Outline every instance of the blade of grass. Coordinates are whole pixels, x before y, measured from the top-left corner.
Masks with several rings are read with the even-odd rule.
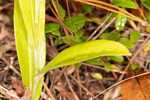
[[[29,88],[32,93],[32,100],[37,100],[39,99],[42,86],[41,82],[39,81],[37,77],[35,77],[35,73],[39,71],[40,69],[44,67],[45,63],[45,56],[46,52],[45,39],[44,27],[45,21],[45,0],[15,0],[14,15],[14,25],[16,44],[17,52],[19,60],[20,68],[23,82],[24,86],[25,87]]]

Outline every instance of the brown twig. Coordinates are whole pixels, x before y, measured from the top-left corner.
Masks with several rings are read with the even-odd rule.
[[[130,16],[134,18],[136,18],[136,16],[132,14],[121,8],[115,5],[105,2],[97,0],[85,0],[87,1],[100,4],[100,5],[107,6],[109,8],[110,7],[112,9],[125,13],[125,14]],[[141,19],[140,18],[140,20],[141,20]]]
[[[114,17],[106,26],[105,25],[103,29],[102,27],[102,30],[92,39],[95,40],[98,38],[99,38],[99,37],[109,26],[113,24],[113,23],[116,19],[116,17]]]
[[[14,98],[17,100],[21,100],[20,99],[18,96],[13,93],[12,93],[5,88],[0,85],[0,93],[6,96],[11,97],[11,99]]]
[[[56,100],[52,93],[47,86],[43,80],[44,79],[40,79],[41,82],[46,90],[48,94],[51,98],[52,100]]]
[[[76,74],[78,82],[81,83],[80,77],[79,68],[76,68]],[[82,90],[80,86],[79,87],[79,93],[81,97],[82,95]]]
[[[109,19],[112,14],[111,12],[111,14],[107,16],[103,23],[100,24],[95,30],[88,38],[87,41],[91,39],[100,29],[101,28],[104,26]]]
[[[10,59],[10,65],[9,62],[4,58],[0,58],[7,64],[8,68],[9,68],[13,71],[19,76],[21,77],[21,74],[14,68],[13,63],[14,58],[12,56]]]
[[[57,19],[48,15],[47,13],[45,16],[46,17],[46,21],[51,21],[57,23],[59,23]]]
[[[125,11],[120,8],[113,5],[111,5],[107,3],[101,1],[95,0],[75,0],[75,1],[90,5],[95,6],[99,8],[101,8],[115,13],[120,14],[127,17],[132,19],[133,20],[140,22],[146,25],[148,23],[143,20],[137,17],[132,14],[128,13],[130,12]],[[109,8],[112,7],[114,8],[115,6],[115,9]],[[103,6],[102,4],[103,2]],[[105,3],[105,7],[104,5]],[[116,10],[117,9],[119,10]]]
[[[139,31],[139,27],[138,29],[135,23],[133,22],[135,21],[130,20],[129,23],[133,28],[134,30]]]
[[[67,9],[67,13],[69,17],[71,16],[70,13],[69,5],[69,1],[67,0],[66,1]]]
[[[60,16],[56,6],[54,2],[54,0],[52,0],[52,4],[54,8],[54,10],[50,5],[49,3],[49,7],[58,20],[60,24],[64,27],[66,31],[65,32],[65,35],[67,36],[67,40],[70,41],[71,41],[71,40],[68,33],[66,33],[67,30],[68,31],[70,32],[72,37],[72,42],[74,40],[74,36],[72,31],[67,27],[69,26],[66,26],[63,22],[62,18]],[[57,2],[58,4],[58,1]],[[60,12],[61,14],[61,11]]]
[[[65,72],[64,75],[68,84],[69,88],[73,94],[74,95],[74,99],[77,100],[81,100],[79,98],[73,89],[71,84]]]
[[[87,92],[87,94],[91,95],[89,96],[95,96],[86,88],[77,80],[73,77],[71,75],[71,77],[82,89]]]

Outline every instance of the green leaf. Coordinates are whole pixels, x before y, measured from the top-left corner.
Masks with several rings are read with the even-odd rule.
[[[88,36],[83,36],[84,32],[84,31],[81,30],[79,31],[74,35],[74,39],[73,40],[74,40],[74,44],[78,44],[83,42],[87,40]],[[70,45],[68,41],[67,36],[63,36],[62,39],[59,40],[57,37],[55,40],[55,45],[67,44]],[[69,35],[70,39],[72,40],[72,35]]]
[[[101,65],[101,61],[100,61],[102,57],[98,57],[98,58],[91,59],[87,61],[85,61],[89,64],[97,65]]]
[[[115,22],[115,24],[116,30],[120,30],[119,31],[123,29],[124,29],[125,25],[127,21],[127,17],[123,16],[119,14],[118,13],[117,18]]]
[[[88,5],[84,5],[86,4],[82,5],[83,10],[87,11],[89,13],[93,12],[92,11],[92,7]]]
[[[76,33],[74,37],[74,43],[77,44],[84,42],[83,37],[84,37],[83,34],[85,32],[82,31],[80,31]]]
[[[115,66],[115,65],[108,62],[101,62],[101,65],[104,66],[104,67],[108,72],[112,70],[114,71],[118,71],[117,72],[121,70]]]
[[[137,69],[138,65],[136,64],[131,64],[131,68],[134,70]]]
[[[64,20],[65,16],[66,16],[66,12],[64,8],[59,4],[56,2],[55,3],[56,7],[61,18]]]
[[[61,67],[65,66],[79,63],[85,61],[95,58],[99,57],[100,56],[114,56],[127,55],[131,55],[127,48],[121,44],[117,42],[108,40],[95,40],[93,41],[85,42],[71,47],[64,50],[60,53],[47,65],[39,72],[39,74],[43,74],[49,71],[50,70],[51,70]]]
[[[144,51],[149,51],[150,49],[150,43],[148,43],[148,44],[144,49]]]
[[[130,41],[133,43],[137,42],[136,41],[140,39],[140,33],[138,31],[134,30],[130,33]]]
[[[111,32],[113,33],[104,33],[100,36],[100,40],[101,39],[114,40],[119,40],[120,38],[120,33],[116,32]]]
[[[150,13],[147,13],[146,16],[148,23],[150,23]]]
[[[44,67],[45,63],[46,50],[45,41],[45,34],[44,30],[45,18],[45,0],[15,0],[14,13],[14,27],[15,33],[16,45],[19,63],[24,87],[28,87],[31,91],[32,95],[32,100],[39,100],[40,94],[42,87],[42,85],[38,78],[40,77],[36,77],[35,74],[36,73]]]
[[[140,33],[138,31],[134,30],[130,33],[130,39],[126,38],[120,38],[120,42],[126,46],[128,48],[134,48],[134,43],[138,40],[140,39]]]
[[[146,8],[149,10],[150,10],[150,1],[148,0],[141,0],[141,2],[144,6]]]
[[[138,7],[135,2],[134,2],[131,0],[113,0],[112,3],[120,7],[127,8],[138,9]]]
[[[72,31],[76,33],[77,31],[78,33],[79,29],[83,28],[84,24],[85,24],[86,18],[83,14],[77,14],[79,15],[75,16],[65,19],[64,22]]]
[[[45,25],[45,33],[50,33],[56,36],[60,36],[60,30],[59,32],[60,25],[55,23],[49,23]]]
[[[120,38],[121,43],[125,45],[127,48],[134,48],[134,43],[127,38]]]
[[[78,44],[84,42],[85,40],[86,38],[87,40],[86,36],[83,36],[83,33],[85,32],[81,31],[79,31],[75,34],[74,39],[74,44]],[[63,42],[61,43],[64,43],[69,44],[68,40],[66,36],[65,36],[62,38]],[[70,34],[69,36],[72,41],[72,36]],[[85,38],[85,39],[84,40],[84,38]]]
[[[114,61],[119,62],[123,62],[124,60],[125,59],[121,56],[109,56],[108,58]]]
[[[67,37],[68,36],[64,36],[63,38],[62,36],[62,41],[58,41],[60,42],[58,43],[64,44],[62,43],[69,44]],[[72,39],[72,37],[73,36],[69,35],[70,39]],[[59,45],[60,45],[61,44],[59,44]]]

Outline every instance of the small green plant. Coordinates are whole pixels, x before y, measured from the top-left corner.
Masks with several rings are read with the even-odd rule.
[[[84,31],[80,29],[84,28],[83,27],[85,23],[86,19],[86,17],[82,14],[81,13],[75,16],[69,17],[71,18],[65,18],[65,15],[64,18],[64,23],[71,31],[75,33],[74,38],[74,44],[76,44],[84,42],[87,38],[85,35],[83,38]],[[57,38],[60,36],[60,25],[55,23],[49,23],[45,25],[45,31],[48,35],[50,33],[54,38],[55,36],[55,45],[60,45],[66,43],[64,44],[69,44],[69,43],[66,36],[63,36],[61,40]],[[69,36],[72,41],[72,37],[70,34]],[[63,9],[62,6],[61,8]],[[65,11],[64,9],[63,11]]]
[[[15,0],[14,15],[14,25],[15,33],[16,45],[19,62],[24,88],[29,88],[32,94],[31,99],[34,100],[39,100],[40,94],[42,90],[42,84],[40,80],[44,78],[44,74],[49,71],[58,68],[69,65],[75,64],[102,56],[116,56],[131,55],[127,48],[123,45],[117,42],[110,40],[97,40],[86,42],[79,44],[73,46],[64,50],[60,53],[49,63],[45,66],[46,50],[45,42],[45,31],[44,33],[45,27],[45,0]],[[79,16],[68,18],[69,19],[64,19],[66,25],[74,32],[78,32],[82,30],[80,30],[83,26],[85,22],[84,20],[84,16],[81,14],[77,15]],[[54,33],[52,34],[57,36],[61,33],[58,30],[60,26],[57,24],[52,23],[54,24],[50,24],[46,27],[50,27],[50,29],[46,31],[47,32]],[[72,21],[74,25],[70,26],[72,23]],[[83,33],[81,31],[81,35],[81,37]],[[54,30],[54,26],[56,27]]]
[[[137,41],[140,39],[140,33],[138,31],[132,30],[134,31],[130,32],[129,38],[120,38],[121,43],[123,44],[128,48],[134,48],[134,45],[136,42]]]

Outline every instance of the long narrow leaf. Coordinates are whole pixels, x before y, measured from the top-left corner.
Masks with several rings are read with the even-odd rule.
[[[61,67],[69,65],[74,64],[91,59],[101,56],[112,56],[127,55],[131,55],[127,48],[123,45],[117,42],[109,40],[95,40],[93,41],[87,42],[76,45],[66,49],[59,54],[46,66],[41,70],[39,74],[43,74],[50,70],[51,70]]]
[[[41,86],[42,86],[38,79],[35,77],[35,73],[43,67],[45,63],[45,51],[46,53],[45,46],[45,37],[44,33],[45,15],[45,0],[15,0],[14,15],[14,21],[15,35],[17,52],[19,61],[22,78],[24,86],[25,87],[29,87],[32,93],[32,99],[34,100],[38,100],[38,99],[40,95]]]

